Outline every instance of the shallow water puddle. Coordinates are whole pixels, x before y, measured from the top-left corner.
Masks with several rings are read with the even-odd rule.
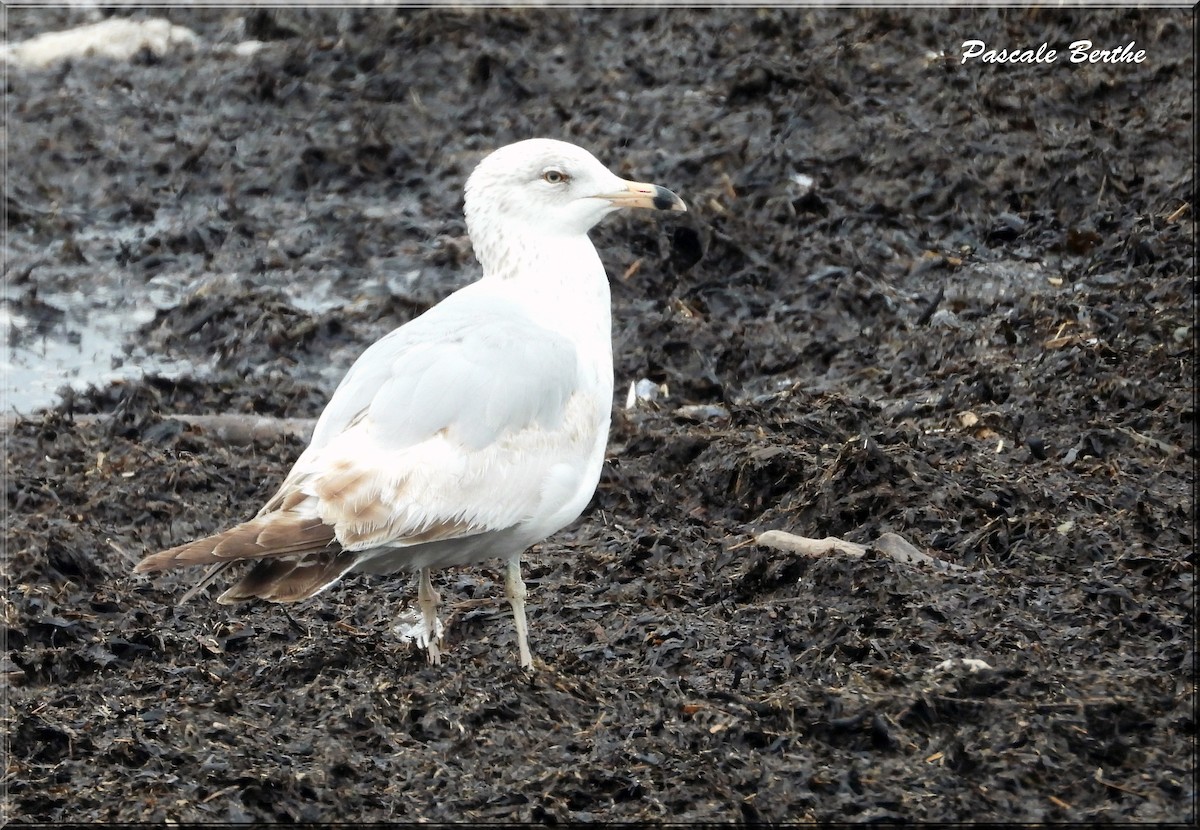
[[[110,287],[85,296],[82,291],[42,292],[5,285],[0,290],[0,332],[5,344],[0,364],[6,412],[26,415],[54,403],[64,385],[81,392],[90,385],[102,387],[114,381],[140,378],[147,374],[176,377],[198,369],[189,362],[147,354],[139,347],[126,347],[139,326],[154,318],[157,309],[144,298],[133,299]]]

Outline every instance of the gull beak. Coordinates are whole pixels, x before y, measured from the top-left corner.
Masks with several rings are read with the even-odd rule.
[[[611,193],[601,194],[596,197],[607,201],[619,208],[640,208],[686,212],[687,208],[682,199],[673,192],[657,185],[631,181],[621,180],[621,189]]]

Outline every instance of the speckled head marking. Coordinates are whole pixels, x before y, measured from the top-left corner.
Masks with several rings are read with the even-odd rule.
[[[465,207],[468,229],[476,254],[487,273],[505,271],[513,265],[500,262],[499,252],[519,249],[524,236],[547,238],[582,235],[612,211],[624,208],[686,211],[683,201],[669,190],[656,185],[624,180],[611,172],[587,150],[558,140],[537,138],[502,147],[483,159],[470,176],[466,186]]]

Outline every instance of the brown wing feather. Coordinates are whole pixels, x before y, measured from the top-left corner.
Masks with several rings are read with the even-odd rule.
[[[259,598],[274,602],[294,602],[309,598],[338,581],[358,560],[353,552],[338,551],[333,553],[323,553],[308,557],[301,561],[272,559],[258,561],[238,582],[223,593],[217,600],[223,604],[231,604],[248,599]]]
[[[414,545],[469,536],[486,530],[461,519],[448,519],[417,529],[405,527],[388,506],[397,502],[408,485],[407,480],[389,481],[385,499],[370,471],[342,461],[315,482],[315,495],[325,506],[322,518],[300,516],[296,509],[312,497],[299,488],[310,477],[288,478],[255,518],[220,533],[147,556],[134,569],[141,573],[200,565],[213,566],[197,585],[184,596],[184,601],[200,591],[235,562],[250,560],[255,564],[217,600],[225,604],[256,598],[277,602],[294,602],[313,596],[341,579],[359,560],[359,553],[343,549],[334,530],[340,527],[342,542],[355,548],[401,541]]]
[[[254,563],[252,567],[242,575],[241,579],[222,593],[217,600],[220,604],[230,604],[259,597],[260,592],[268,591],[277,580],[284,579],[298,566],[296,560],[289,559],[278,559],[260,560]]]
[[[277,512],[261,516],[214,535],[147,556],[134,567],[136,572],[151,572],[204,564],[321,552],[330,549],[341,550],[334,537],[334,529],[317,519],[303,518],[293,513]]]

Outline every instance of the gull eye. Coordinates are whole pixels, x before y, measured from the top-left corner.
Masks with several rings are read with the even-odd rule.
[[[560,170],[554,169],[548,169],[542,173],[542,179],[548,183],[554,185],[564,183],[568,181],[568,176]]]

